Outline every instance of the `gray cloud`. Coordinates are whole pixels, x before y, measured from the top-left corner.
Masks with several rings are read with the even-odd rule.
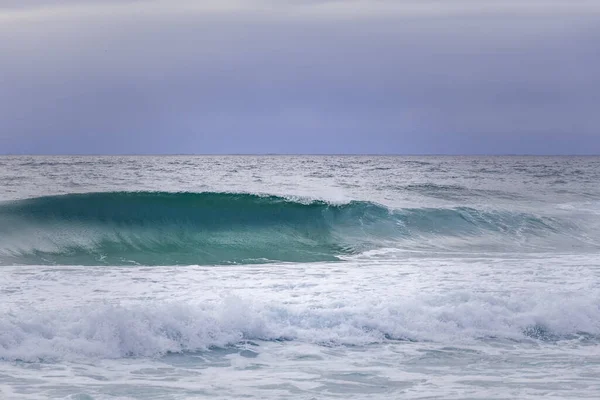
[[[155,0],[3,0],[0,4],[0,10],[14,11],[25,10],[53,7],[64,7],[64,8],[76,6],[105,5],[113,5],[127,3],[141,3],[145,2],[147,3]]]
[[[141,3],[115,13],[75,12],[63,2],[58,13],[29,15],[5,13],[0,33],[11,40],[0,41],[0,72],[0,152],[107,153],[321,152],[464,153],[600,153],[600,119],[594,109],[599,102],[600,58],[597,45],[600,31],[595,15],[573,14],[566,16],[527,12],[509,17],[502,13],[380,13],[372,12],[346,19],[351,13],[334,12],[337,2],[293,4],[289,7],[307,7],[314,11],[307,13],[264,10],[265,2],[256,2],[264,7],[251,10],[243,3],[231,3],[183,13],[137,12]],[[105,3],[97,6],[110,11]],[[163,2],[150,2],[160,8]]]

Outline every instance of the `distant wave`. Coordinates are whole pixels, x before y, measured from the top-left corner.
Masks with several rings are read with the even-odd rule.
[[[565,221],[518,212],[480,210],[472,208],[417,208],[393,210],[371,202],[354,201],[344,204],[333,204],[318,200],[301,200],[241,193],[104,192],[43,197],[0,203],[0,265],[38,264],[83,265],[193,265],[205,265],[238,263],[335,261],[339,258],[383,247],[418,248],[436,247],[449,249],[461,241],[474,249],[483,242],[491,249],[507,250],[510,246],[530,243],[555,244],[543,241],[550,236],[565,239],[564,232],[572,236],[574,228]]]
[[[400,186],[396,186],[395,189],[399,191],[405,191],[417,193],[423,196],[449,200],[459,200],[457,201],[469,200],[473,198],[506,199],[514,200],[517,199],[523,199],[523,195],[513,192],[509,192],[498,190],[469,188],[465,186],[457,185],[446,185],[430,183],[425,183],[423,184],[411,184]]]
[[[0,360],[44,361],[84,358],[116,358],[146,356],[154,357],[172,353],[205,351],[209,349],[243,345],[249,341],[298,341],[328,346],[350,346],[397,341],[434,341],[460,343],[477,341],[524,342],[554,342],[568,340],[584,345],[600,343],[600,293],[594,291],[589,293],[556,295],[513,294],[509,296],[458,292],[408,298],[387,299],[375,302],[367,300],[362,304],[345,304],[341,302],[321,307],[258,302],[233,296],[225,298],[220,302],[195,303],[183,302],[153,302],[135,305],[94,304],[78,308],[39,310],[20,309],[0,314]]]

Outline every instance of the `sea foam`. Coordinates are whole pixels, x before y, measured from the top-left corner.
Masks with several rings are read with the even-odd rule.
[[[169,353],[206,351],[212,348],[240,345],[248,341],[299,341],[328,346],[366,345],[392,341],[437,341],[459,344],[483,340],[538,341],[549,343],[565,340],[597,343],[600,338],[600,293],[558,296],[496,296],[463,292],[449,294],[390,299],[383,301],[367,301],[363,304],[345,304],[338,302],[325,306],[291,305],[259,302],[231,295],[218,302],[154,302],[143,304],[118,305],[100,304],[68,309],[42,310],[22,309],[5,313],[0,319],[0,359],[31,361],[88,358],[156,357]]]

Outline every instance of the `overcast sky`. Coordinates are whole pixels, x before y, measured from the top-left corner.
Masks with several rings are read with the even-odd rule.
[[[552,0],[191,0],[0,0],[0,153],[50,154],[235,153],[561,154],[600,154],[600,1]]]

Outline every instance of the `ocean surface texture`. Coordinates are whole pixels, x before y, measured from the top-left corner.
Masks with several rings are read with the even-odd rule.
[[[600,157],[432,157],[318,156],[27,157],[0,157],[0,399],[381,399],[457,399],[600,398]]]

